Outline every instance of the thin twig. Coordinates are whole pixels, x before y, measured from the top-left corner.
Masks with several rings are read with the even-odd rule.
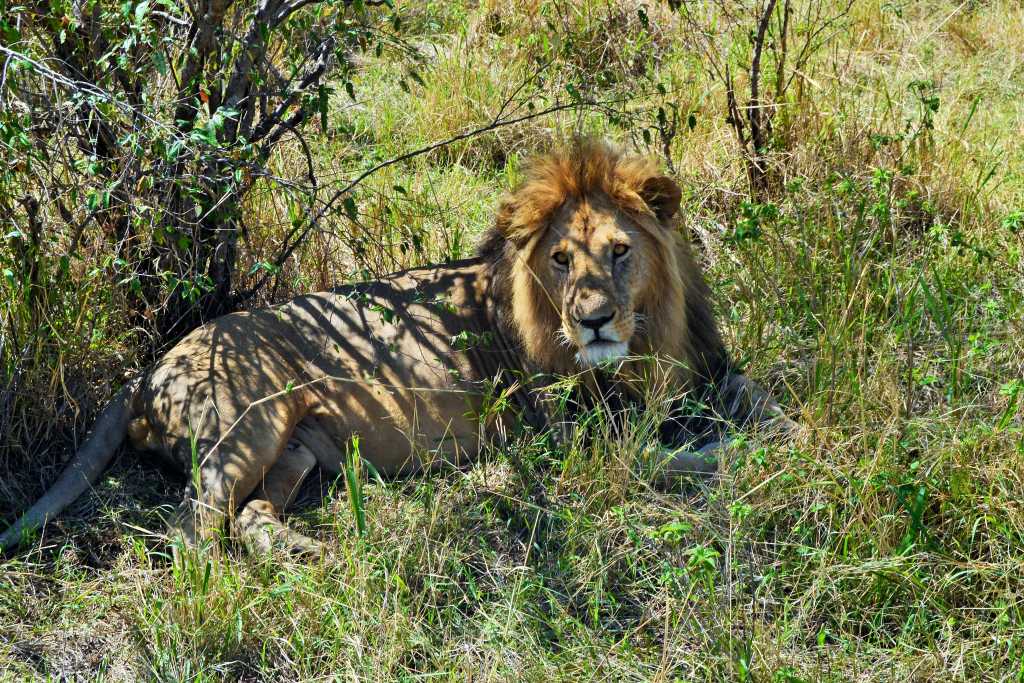
[[[286,238],[284,248],[275,261],[275,269],[280,268],[288,260],[295,250],[319,224],[339,200],[372,175],[391,166],[431,152],[463,140],[475,137],[499,128],[517,124],[568,109],[606,104],[591,101],[564,103],[515,118],[503,120],[496,118],[487,124],[397,156],[377,164],[361,173],[332,195],[318,212],[312,216],[300,234],[293,240],[291,239],[295,231]],[[272,275],[268,272],[252,287],[237,297],[236,304],[240,304],[249,299],[263,287]]]

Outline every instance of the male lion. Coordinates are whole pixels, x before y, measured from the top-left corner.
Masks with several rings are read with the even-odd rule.
[[[680,394],[695,392],[732,423],[769,422],[786,429],[792,424],[764,390],[731,369],[709,306],[707,287],[674,220],[680,204],[680,188],[649,161],[624,155],[604,144],[590,140],[534,161],[523,184],[504,199],[476,258],[396,273],[374,281],[303,296],[269,309],[225,315],[193,331],[144,374],[128,383],[103,411],[89,438],[51,489],[0,537],[0,549],[15,547],[27,531],[41,527],[91,486],[112,458],[127,433],[134,448],[158,454],[194,477],[194,486],[171,528],[189,542],[214,536],[228,518],[237,536],[261,549],[280,544],[292,550],[315,550],[316,543],[284,526],[279,518],[304,478],[317,464],[334,474],[343,469],[350,437],[359,434],[361,455],[386,475],[413,472],[444,462],[459,464],[474,458],[486,440],[501,432],[510,413],[538,427],[551,426],[545,402],[537,398],[540,379],[575,373],[589,374],[591,390],[628,373],[651,375],[649,358],[672,358],[659,377]],[[688,423],[680,410],[661,428],[667,475],[715,469],[703,456],[716,447],[712,442],[697,453],[671,450],[683,443]],[[505,412],[477,420],[494,390],[510,395]]]

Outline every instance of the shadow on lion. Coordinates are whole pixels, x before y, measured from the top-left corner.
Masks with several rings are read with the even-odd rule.
[[[309,473],[318,466],[333,474],[344,470],[352,437],[358,434],[361,456],[383,475],[403,476],[445,465],[462,466],[476,459],[482,449],[522,426],[559,431],[566,421],[557,397],[545,389],[561,377],[576,377],[575,401],[584,407],[602,403],[620,416],[643,405],[641,386],[657,386],[677,398],[652,445],[658,455],[659,479],[715,473],[723,421],[739,426],[753,424],[779,434],[792,433],[797,427],[763,389],[733,368],[719,335],[703,277],[676,222],[682,191],[648,159],[630,156],[598,140],[578,140],[529,164],[524,182],[501,201],[495,221],[473,258],[400,272],[373,281],[302,296],[277,306],[222,316],[194,330],[145,372],[125,385],[100,415],[87,440],[52,487],[0,537],[0,552],[11,549],[62,511],[97,480],[127,436],[136,451],[154,455],[192,478],[192,485],[170,524],[169,535],[190,544],[217,539],[225,526],[249,547],[264,551],[277,547],[300,553],[320,551],[316,542],[287,527],[280,519]],[[705,415],[692,415],[693,401],[706,405]]]

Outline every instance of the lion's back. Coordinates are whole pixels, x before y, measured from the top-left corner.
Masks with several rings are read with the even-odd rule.
[[[191,332],[150,369],[144,388],[144,411],[168,453],[173,456],[187,437],[222,434],[248,406],[277,394],[280,401],[296,401],[314,412],[348,414],[366,411],[366,406],[352,404],[366,401],[368,385],[382,385],[389,395],[402,396],[410,386],[436,392],[430,402],[440,421],[448,411],[465,412],[463,399],[445,394],[477,379],[462,346],[487,332],[478,285],[477,261],[464,261],[449,265],[408,270],[368,282],[301,296],[274,307],[222,316]],[[410,402],[397,400],[387,411],[389,419],[399,419]]]

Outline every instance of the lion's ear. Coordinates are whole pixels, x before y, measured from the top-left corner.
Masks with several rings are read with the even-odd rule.
[[[675,216],[680,207],[682,192],[677,183],[667,176],[653,176],[644,181],[638,193],[659,220],[665,222]]]
[[[543,205],[539,206],[535,203],[524,201],[518,193],[507,197],[500,202],[497,212],[495,223],[495,228],[498,233],[517,246],[522,246],[545,225],[545,219],[549,212],[543,209]]]
[[[518,204],[513,197],[505,197],[500,203],[497,211],[495,225],[497,232],[507,239],[515,243],[520,240],[522,236],[514,227],[516,223],[515,219],[518,208]]]

